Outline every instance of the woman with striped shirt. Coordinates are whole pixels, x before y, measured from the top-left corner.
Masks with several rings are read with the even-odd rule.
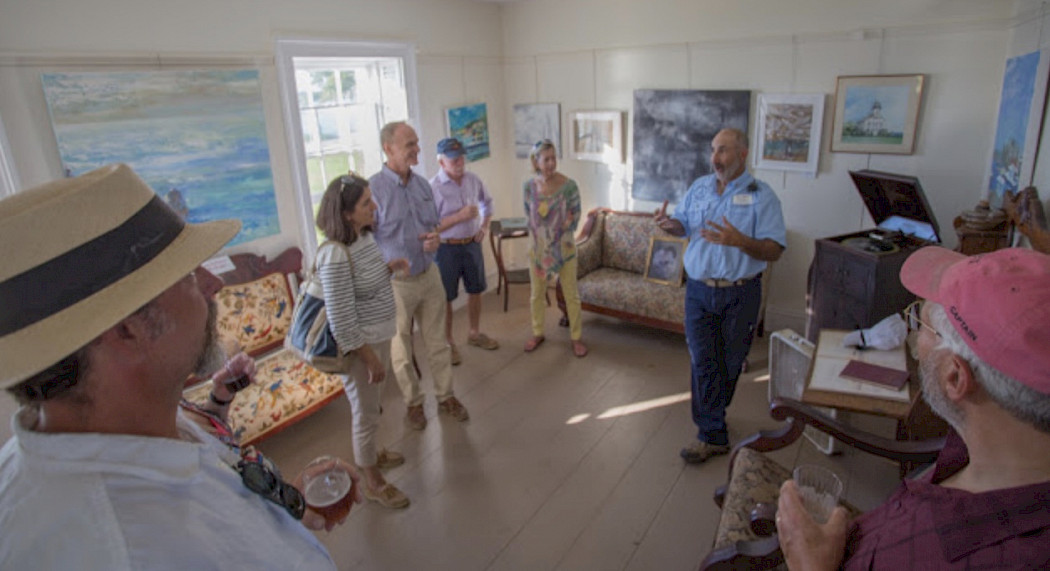
[[[317,225],[328,240],[318,249],[315,267],[323,292],[330,327],[342,353],[354,352],[355,356],[349,374],[343,376],[344,389],[352,407],[354,456],[364,480],[362,490],[364,497],[389,508],[405,508],[410,500],[396,487],[385,480],[381,470],[403,464],[403,455],[376,447],[375,439],[380,417],[380,383],[385,379],[391,340],[396,331],[396,311],[390,276],[394,271],[408,271],[408,261],[398,258],[386,264],[371,232],[376,209],[367,180],[352,173],[333,180],[327,188],[317,213]]]

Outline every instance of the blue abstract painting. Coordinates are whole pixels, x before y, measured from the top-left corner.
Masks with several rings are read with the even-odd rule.
[[[447,113],[449,129],[449,136],[457,138],[465,146],[467,162],[472,162],[490,156],[489,135],[487,116],[487,107],[485,103],[476,104],[448,109]]]
[[[1036,141],[1047,79],[1047,55],[1038,51],[1008,59],[1005,70],[987,189],[991,191],[992,200],[997,206],[1005,191],[1016,192],[1020,187],[1029,184],[1033,167]]]
[[[183,71],[44,73],[41,77],[65,174],[71,177],[110,163],[126,162],[166,201],[193,223],[233,217],[242,221],[242,230],[229,245],[277,234],[280,230],[257,70],[210,70],[206,71]]]

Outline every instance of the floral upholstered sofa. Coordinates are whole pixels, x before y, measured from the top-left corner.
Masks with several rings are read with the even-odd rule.
[[[250,444],[270,435],[307,416],[343,393],[340,376],[322,373],[299,360],[295,355],[283,348],[283,340],[290,327],[294,298],[289,276],[295,279],[300,268],[302,256],[298,249],[289,249],[270,263],[252,254],[239,254],[231,257],[236,269],[220,275],[227,284],[216,295],[218,332],[222,344],[229,354],[242,350],[256,359],[255,383],[236,394],[229,410],[229,421],[242,444]],[[189,400],[200,403],[207,400],[211,385],[208,381],[187,387],[183,395]]]
[[[606,208],[598,208],[589,212],[577,240],[578,274],[578,287],[583,309],[674,332],[683,333],[685,288],[679,285],[667,285],[646,280],[644,276],[651,236],[671,236],[658,228],[651,213],[617,211]],[[564,301],[559,284],[557,295],[559,308],[563,311],[562,323],[567,324]]]

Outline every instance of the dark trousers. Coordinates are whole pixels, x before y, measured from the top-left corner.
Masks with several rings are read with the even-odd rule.
[[[728,434],[724,411],[731,402],[741,369],[751,346],[761,298],[761,278],[755,278],[739,286],[714,288],[694,279],[688,279],[685,303],[685,331],[691,359],[692,416],[698,428],[698,440],[717,445],[728,445]]]

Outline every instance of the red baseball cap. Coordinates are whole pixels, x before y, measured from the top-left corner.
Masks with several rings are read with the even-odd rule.
[[[942,305],[955,329],[974,352],[989,365],[1024,384],[1044,394],[1050,394],[1050,256],[1026,249],[1010,248],[973,256],[967,256],[935,245],[916,250],[905,262],[899,274],[903,285],[918,296]]]

